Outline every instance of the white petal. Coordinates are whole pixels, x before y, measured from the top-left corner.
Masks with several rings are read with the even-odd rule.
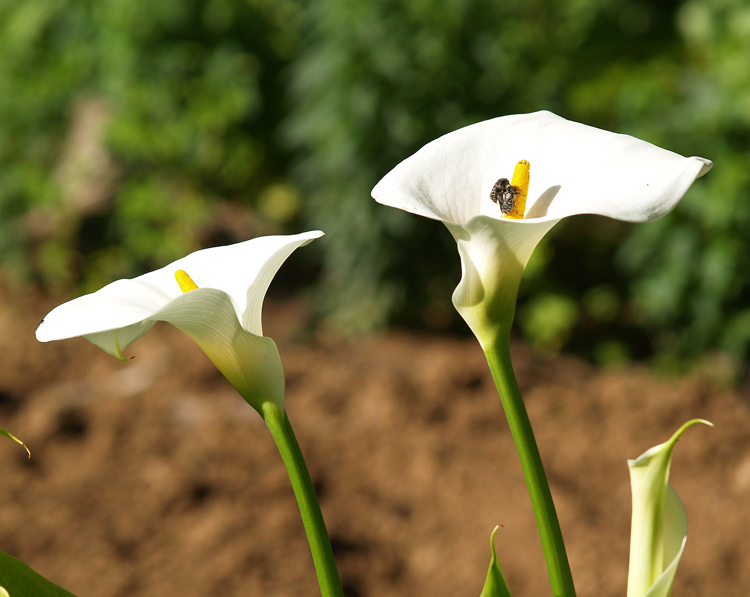
[[[116,281],[94,293],[80,297],[57,307],[47,315],[36,331],[37,340],[46,341],[85,336],[108,352],[122,358],[122,350],[145,333],[151,326],[142,324],[183,294],[174,278],[175,271],[184,269],[199,287],[222,290],[230,297],[237,317],[248,331],[262,336],[261,317],[262,302],[272,278],[286,258],[297,248],[322,235],[319,230],[296,235],[261,237],[233,245],[201,250],[176,261],[165,267],[133,279]]]
[[[150,318],[154,321],[165,321],[180,329],[195,341],[221,372],[247,401],[259,411],[263,401],[273,401],[283,408],[284,386],[283,368],[277,348],[272,339],[250,333],[244,329],[237,318],[234,304],[230,296],[221,290],[201,288],[182,294]]]
[[[670,211],[682,197],[697,176],[701,176],[711,168],[711,162],[702,158],[687,158],[626,135],[615,134],[567,120],[545,111],[529,114],[500,117],[457,130],[430,143],[398,165],[377,184],[371,195],[379,202],[430,218],[462,224],[479,215],[500,219],[499,207],[489,199],[491,188],[499,178],[511,178],[517,161],[524,159],[531,163],[531,180],[527,203],[527,220],[512,222],[524,224],[529,218],[556,219],[582,213],[598,214],[629,221],[651,220]]]
[[[148,276],[171,278],[171,282],[174,286],[174,272],[179,269],[185,270],[200,288],[213,288],[225,291],[235,302],[238,317],[246,330],[258,335],[262,335],[261,317],[262,303],[270,283],[280,267],[294,250],[323,235],[322,231],[313,231],[294,235],[258,237],[244,242],[222,247],[207,249],[193,253]]]
[[[313,231],[292,236],[276,237],[263,237],[269,241],[263,246],[265,257],[262,265],[254,275],[253,283],[246,286],[245,303],[243,309],[242,324],[245,329],[257,335],[262,335],[261,318],[263,300],[273,278],[281,266],[294,250],[309,243],[313,240],[323,235],[323,231]],[[283,243],[276,239],[284,239]]]
[[[37,340],[44,342],[82,336],[129,326],[140,323],[181,293],[172,275],[172,285],[175,289],[144,280],[145,275],[138,278],[116,281],[91,294],[83,296],[58,306],[47,315],[36,331]]]

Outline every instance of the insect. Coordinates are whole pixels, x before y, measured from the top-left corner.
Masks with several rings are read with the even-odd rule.
[[[514,210],[518,216],[522,215],[518,212],[516,205],[516,197],[522,193],[521,189],[511,184],[507,178],[500,178],[494,185],[490,193],[490,199],[494,202],[499,204],[502,215],[508,215]]]

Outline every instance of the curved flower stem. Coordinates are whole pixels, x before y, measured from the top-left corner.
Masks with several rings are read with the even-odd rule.
[[[530,422],[516,379],[511,362],[508,338],[500,336],[485,349],[485,354],[502,402],[519,457],[536,519],[554,597],[575,597],[575,590],[559,523],[546,476]]]
[[[343,597],[343,592],[325,524],[310,476],[294,433],[284,409],[273,403],[267,402],[262,405],[261,414],[273,437],[288,473],[303,521],[317,575],[322,597]]]

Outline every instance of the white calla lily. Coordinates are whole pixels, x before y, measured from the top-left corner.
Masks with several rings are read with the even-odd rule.
[[[272,402],[283,408],[284,374],[277,348],[272,339],[262,335],[261,316],[263,299],[276,272],[293,251],[323,235],[319,230],[296,235],[260,237],[237,244],[197,251],[160,269],[132,279],[118,280],[91,294],[80,297],[57,307],[46,316],[36,331],[37,339],[44,342],[82,336],[116,357],[124,359],[122,351],[142,336],[158,321],[165,321],[182,330],[194,340],[247,401],[259,411],[264,402]],[[186,272],[198,287],[184,292],[175,277],[177,271]]]
[[[632,514],[630,556],[627,597],[667,597],[671,595],[675,574],[686,543],[687,533],[687,516],[680,498],[668,482],[673,448],[684,431],[693,424],[701,423],[713,426],[710,422],[696,418],[685,424],[666,442],[650,449],[636,459],[628,461],[631,483],[633,509]]]
[[[533,250],[544,235],[562,218],[578,214],[598,214],[625,221],[640,222],[655,219],[670,211],[680,200],[696,178],[706,173],[713,166],[709,160],[696,157],[687,158],[626,135],[616,134],[566,120],[549,112],[541,112],[501,117],[475,124],[447,134],[428,144],[398,165],[375,186],[371,194],[379,203],[444,222],[457,242],[463,269],[462,279],[453,296],[454,304],[483,345],[502,331],[507,332],[513,317],[520,278]],[[490,193],[501,178],[510,179],[519,160],[530,162],[531,175],[525,195],[526,207],[521,219],[505,218]]]

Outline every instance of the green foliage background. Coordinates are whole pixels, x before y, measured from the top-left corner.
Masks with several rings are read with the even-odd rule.
[[[670,216],[639,227],[584,216],[560,223],[536,251],[521,290],[518,327],[533,342],[548,349],[573,349],[605,365],[657,355],[663,360],[720,350],[742,359],[750,346],[750,8],[744,0],[692,0],[660,3],[626,0],[319,0],[310,3],[297,0],[0,0],[0,254],[5,274],[56,289],[90,289],[116,277],[140,273],[199,247],[265,234],[321,227],[327,234],[310,254],[321,269],[318,297],[329,322],[352,334],[393,322],[443,329],[462,329],[449,301],[461,272],[452,237],[438,224],[375,204],[369,190],[390,168],[433,138],[464,125],[499,115],[547,109],[587,124],[634,135],[685,155],[702,155],[717,163]]]

